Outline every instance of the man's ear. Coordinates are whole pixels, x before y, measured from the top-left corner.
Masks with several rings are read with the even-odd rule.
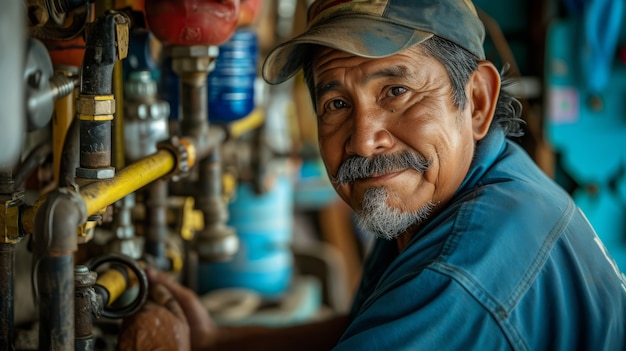
[[[481,140],[487,133],[492,122],[499,93],[501,84],[500,74],[492,63],[488,61],[479,61],[477,70],[471,76],[469,86],[469,96],[471,109],[472,121],[474,140]]]

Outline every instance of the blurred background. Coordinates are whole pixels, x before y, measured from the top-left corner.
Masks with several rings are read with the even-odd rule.
[[[282,326],[298,324],[348,311],[372,237],[354,227],[351,210],[336,196],[318,154],[315,116],[300,74],[282,85],[269,86],[259,77],[260,67],[270,48],[305,29],[307,0],[21,0],[0,3],[0,229],[0,350],[114,350],[121,319],[136,312],[146,300],[147,281],[141,265],[158,267],[198,293],[217,324]],[[487,34],[485,48],[488,57],[512,83],[508,88],[524,103],[525,136],[516,139],[542,168],[574,197],[622,270],[626,269],[626,27],[622,23],[626,13],[623,0],[514,0],[503,2],[476,0]]]

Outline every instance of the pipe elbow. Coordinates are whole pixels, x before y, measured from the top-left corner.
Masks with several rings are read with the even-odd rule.
[[[46,201],[38,210],[35,219],[34,235],[35,245],[35,252],[40,256],[61,256],[71,254],[77,250],[77,228],[86,222],[87,218],[87,208],[81,196],[77,193],[65,188],[60,188],[50,193],[47,197]]]

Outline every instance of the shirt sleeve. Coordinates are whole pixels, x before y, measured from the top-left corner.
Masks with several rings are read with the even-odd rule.
[[[510,345],[495,319],[466,289],[450,277],[427,268],[416,275],[408,275],[382,287],[377,288],[361,307],[334,350],[338,351],[353,350],[511,350]]]

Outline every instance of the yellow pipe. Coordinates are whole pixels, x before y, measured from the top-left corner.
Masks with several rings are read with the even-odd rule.
[[[260,127],[263,123],[265,118],[264,112],[261,108],[257,108],[244,118],[240,120],[231,123],[228,128],[230,133],[230,136],[234,138],[238,138],[244,134]]]
[[[107,306],[109,306],[119,298],[125,291],[127,287],[127,281],[125,276],[119,270],[115,269],[110,269],[98,277],[96,284],[97,284],[103,287],[108,291],[109,295]]]
[[[62,152],[68,129],[74,117],[74,104],[77,92],[76,88],[73,93],[58,99],[55,102],[54,117],[52,120],[52,138],[54,183],[58,184],[60,173],[60,167]],[[59,69],[56,73],[62,73],[70,77],[76,74],[68,70],[63,70]]]
[[[160,150],[155,153],[129,165],[117,173],[114,178],[94,182],[85,186],[80,189],[80,193],[86,205],[88,216],[94,215],[107,206],[150,183],[166,175],[172,171],[176,163],[175,157],[170,151],[164,150]]]

